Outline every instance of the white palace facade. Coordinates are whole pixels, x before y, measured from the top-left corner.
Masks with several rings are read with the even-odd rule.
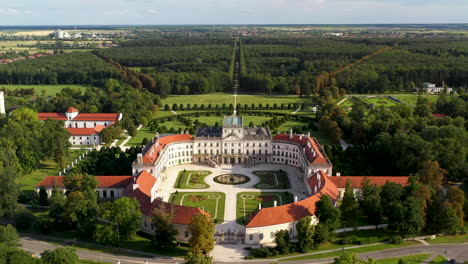
[[[157,192],[164,173],[167,168],[178,165],[197,163],[217,167],[227,164],[235,164],[250,167],[259,164],[281,164],[298,168],[300,179],[307,191],[305,199],[290,204],[260,209],[245,226],[245,232],[241,236],[243,241],[236,241],[247,244],[266,244],[274,242],[274,233],[280,230],[288,229],[293,239],[296,237],[295,226],[299,219],[306,216],[312,216],[314,223],[318,221],[315,217],[315,204],[322,195],[328,195],[332,200],[337,201],[343,193],[347,180],[351,178],[354,191],[358,194],[362,186],[362,177],[357,178],[353,177],[332,176],[332,164],[315,138],[309,135],[286,134],[271,135],[269,128],[263,127],[245,127],[241,116],[225,116],[222,127],[205,127],[199,128],[195,136],[186,133],[156,137],[139,153],[132,167],[132,179],[123,192],[124,196],[133,197],[139,200],[141,210],[144,216],[142,230],[152,234],[151,217],[155,208],[163,208],[173,210],[172,222],[179,232],[178,240],[188,240],[187,226],[195,213],[207,213],[198,208],[170,204],[162,200]],[[402,184],[406,184],[408,177],[364,177],[381,186],[388,180]]]

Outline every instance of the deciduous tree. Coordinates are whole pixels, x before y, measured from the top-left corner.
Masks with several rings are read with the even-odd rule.
[[[188,231],[190,235],[189,242],[193,254],[199,256],[204,255],[206,256],[214,247],[214,224],[210,220],[208,215],[201,213],[196,213],[192,218],[190,223],[188,227]]]
[[[168,206],[161,202],[161,206],[155,209],[152,216],[152,222],[154,230],[153,238],[152,240],[156,247],[161,248],[174,247],[175,243],[178,232],[175,228],[171,222],[173,217],[174,213],[172,206]]]

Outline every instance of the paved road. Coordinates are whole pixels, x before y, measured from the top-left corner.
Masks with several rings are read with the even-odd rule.
[[[407,255],[419,254],[424,253],[429,253],[437,255],[445,255],[447,252],[447,258],[451,259],[454,258],[459,262],[468,261],[468,243],[463,244],[444,244],[422,245],[406,247],[391,249],[375,252],[358,254],[361,259],[366,259],[367,257],[375,259],[390,258],[399,257]],[[317,264],[322,263],[329,263],[333,262],[334,258],[327,258],[325,259],[297,260],[298,261],[281,261],[282,263],[289,264],[294,264],[313,263]],[[275,260],[270,260],[269,261],[265,261],[262,263],[270,263]],[[260,262],[251,262],[257,264]],[[244,262],[246,264],[250,262],[248,262]]]
[[[176,260],[169,257],[150,257],[152,256],[145,257],[141,255],[137,258],[137,254],[133,254],[129,252],[122,251],[121,253],[106,253],[95,251],[86,250],[78,249],[77,253],[80,259],[92,260],[113,263],[117,263],[119,260],[121,264],[135,264],[139,263],[141,264],[146,263],[150,264],[163,263],[177,263]],[[59,245],[52,244],[47,242],[41,241],[26,237],[22,237],[20,242],[23,249],[36,255],[38,255],[44,251],[49,249],[53,249],[59,246]]]
[[[367,257],[376,259],[389,258],[422,253],[431,253],[437,255],[444,255],[446,254],[449,259],[454,258],[459,262],[468,261],[468,243],[463,244],[444,244],[422,245],[398,248],[369,253],[363,253],[358,255],[361,259],[366,259]],[[138,256],[129,252],[123,251],[120,253],[106,253],[95,251],[85,250],[79,249],[77,253],[81,259],[93,260],[114,263],[118,261],[122,264],[131,264],[146,263],[150,264],[163,263],[178,263],[174,258],[160,256],[159,257],[145,256]],[[36,254],[41,254],[44,250],[57,248],[59,246],[57,245],[22,236],[21,240],[22,248],[29,252]],[[282,263],[292,264],[315,263],[329,263],[333,262],[333,258],[327,258],[325,259],[290,261],[282,261]],[[271,263],[277,260],[270,259],[268,260],[263,260],[241,261],[244,264],[255,263]],[[217,263],[228,263],[226,262],[214,262]],[[230,263],[239,263],[240,261]]]

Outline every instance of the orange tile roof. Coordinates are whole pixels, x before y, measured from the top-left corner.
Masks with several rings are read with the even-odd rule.
[[[93,135],[99,133],[93,128],[66,128],[72,136],[85,135]]]
[[[75,121],[105,121],[114,123],[118,121],[120,117],[120,113],[80,113],[72,120]],[[38,116],[40,120],[45,120],[50,118],[52,119],[63,120],[67,120],[65,113],[38,113]]]
[[[289,135],[283,134],[277,134],[272,140],[291,141],[299,144],[305,149],[305,153],[310,163],[320,165],[325,165],[330,163],[325,155],[316,139],[312,137],[294,135],[290,139]]]
[[[50,119],[63,120],[67,120],[67,119],[64,113],[38,113],[38,116],[40,120],[46,120],[50,118]]]
[[[335,184],[338,188],[345,188],[346,186],[347,180],[351,180],[351,187],[354,188],[362,188],[363,186],[362,184],[365,178],[369,179],[371,183],[377,185],[381,186],[385,184],[387,181],[392,182],[403,185],[403,186],[407,184],[409,177],[405,176],[331,176],[333,177],[329,177]]]
[[[178,205],[169,203],[156,199],[151,202],[151,195],[149,195],[141,189],[141,184],[134,191],[132,183],[125,189],[124,195],[138,200],[140,204],[140,209],[142,213],[146,216],[151,217],[155,209],[163,206],[168,210],[173,209],[174,215],[170,222],[177,224],[188,225],[195,213],[203,213],[209,215],[209,214],[198,208]]]
[[[192,135],[188,134],[174,134],[176,135],[172,135],[159,138],[149,147],[143,156],[143,163],[154,163],[158,157],[160,152],[167,144],[180,141],[184,141],[193,140],[193,139]]]
[[[136,184],[138,184],[141,191],[148,196],[151,197],[151,190],[156,182],[157,181],[156,178],[145,170],[144,170],[140,172],[140,173],[136,178]]]
[[[98,183],[98,188],[126,188],[133,180],[133,176],[95,176]],[[64,187],[63,182],[63,176],[46,176],[41,182],[36,185],[36,189],[42,186],[52,188],[56,183],[58,187]]]
[[[72,120],[75,121],[104,121],[117,122],[119,119],[120,114],[118,113],[80,113]]]
[[[317,193],[303,200],[293,203],[280,206],[261,209],[246,226],[247,228],[268,226],[282,224],[297,221],[302,217],[314,215],[316,210],[315,203],[320,200],[321,195],[328,195],[332,200],[336,201],[339,196],[338,190],[335,185],[325,173],[318,171],[321,175],[323,184]],[[310,177],[315,177],[318,175],[316,174]]]

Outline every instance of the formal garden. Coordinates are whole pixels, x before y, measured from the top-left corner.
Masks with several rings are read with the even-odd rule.
[[[242,192],[237,194],[237,223],[242,225],[247,224],[257,211],[258,211],[262,208],[275,206],[275,201],[277,206],[278,206],[290,203],[294,201],[293,195],[289,192],[285,191],[286,192]]]
[[[287,172],[284,171],[280,169],[281,170],[275,171],[254,171],[253,174],[254,174],[260,178],[260,182],[253,186],[256,188],[261,189],[289,189],[290,187],[288,176]]]
[[[179,173],[178,177],[174,186],[174,188],[185,189],[205,189],[210,187],[204,180],[206,176],[210,175],[212,173],[209,171],[190,171],[184,170]]]
[[[225,201],[225,194],[220,192],[176,192],[170,195],[169,202],[174,204],[198,208],[210,214],[211,219],[216,223],[220,223],[223,222],[224,215]]]

